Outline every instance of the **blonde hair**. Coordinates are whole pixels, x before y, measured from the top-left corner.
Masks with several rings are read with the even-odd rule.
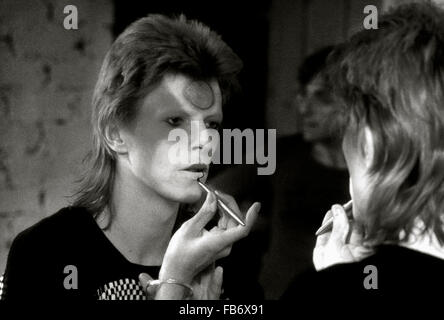
[[[411,233],[418,218],[424,223],[423,232],[433,231],[442,245],[444,242],[444,58],[444,11],[429,3],[417,3],[399,7],[382,18],[378,30],[365,30],[358,33],[332,54],[330,76],[337,94],[344,104],[343,123],[351,142],[358,150],[361,142],[360,135],[364,127],[369,127],[374,136],[374,160],[370,169],[372,190],[368,205],[363,216],[367,241],[378,243],[385,241],[405,241]]]

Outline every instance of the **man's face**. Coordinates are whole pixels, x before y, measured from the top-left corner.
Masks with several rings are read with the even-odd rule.
[[[143,99],[136,119],[126,128],[121,129],[121,134],[127,143],[127,154],[119,158],[124,174],[144,188],[150,188],[165,198],[175,201],[185,203],[195,202],[200,198],[202,191],[197,183],[197,179],[205,180],[208,173],[209,160],[203,163],[193,157],[187,162],[178,163],[171,158],[171,149],[178,145],[176,141],[168,141],[168,137],[171,130],[178,128],[185,130],[188,136],[188,151],[192,150],[198,153],[202,152],[208,154],[211,144],[205,144],[208,140],[204,130],[208,128],[217,128],[222,122],[222,99],[220,89],[217,81],[203,82],[195,82],[191,79],[182,75],[166,75],[158,86]],[[192,128],[199,134],[191,135]],[[189,167],[200,162],[200,166]]]
[[[332,137],[332,117],[337,109],[333,98],[330,92],[326,91],[323,81],[318,78],[316,78],[307,84],[305,93],[299,100],[299,110],[302,117],[302,131],[304,139],[309,142],[313,142],[325,140],[330,140]]]

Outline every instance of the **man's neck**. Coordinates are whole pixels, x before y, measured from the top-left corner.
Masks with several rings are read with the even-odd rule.
[[[145,265],[160,265],[169,242],[177,215],[179,204],[165,199],[123,169],[117,169],[112,196],[111,205],[107,209],[107,213],[112,210],[112,218],[108,228],[104,230],[105,234],[114,245],[130,262]],[[109,220],[109,214],[104,213],[104,218]],[[106,224],[110,220],[102,223]]]
[[[420,219],[416,219],[414,227],[406,242],[399,243],[401,246],[424,253],[444,260],[444,247],[439,243],[438,239],[433,231],[429,230],[424,233],[422,231],[424,228],[424,223]]]

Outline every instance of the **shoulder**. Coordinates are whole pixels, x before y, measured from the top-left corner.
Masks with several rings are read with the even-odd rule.
[[[358,274],[362,274],[362,262],[353,262],[355,263],[339,264],[335,265],[321,271],[317,271],[313,268],[305,272],[293,279],[290,287],[299,291],[311,291],[311,289],[318,289],[323,288],[323,290],[329,290],[335,287],[339,287],[350,286],[357,277]]]
[[[395,245],[383,245],[376,249],[375,254],[357,262],[335,265],[318,272],[312,270],[295,278],[282,298],[291,299],[312,296],[339,296],[354,299],[362,297],[369,298],[379,297],[382,291],[386,296],[396,294],[401,295],[405,293],[416,291],[426,294],[432,288],[439,289],[444,286],[444,276],[442,272],[444,268],[444,260],[425,254]]]
[[[74,207],[66,207],[47,217],[30,227],[19,233],[14,239],[9,250],[5,273],[10,275],[13,269],[17,270],[21,270],[30,268],[37,269],[42,273],[47,271],[50,266],[54,266],[59,261],[63,262],[68,257],[77,257],[79,252],[83,248],[88,248],[87,244],[90,238],[92,227],[94,222],[93,218],[88,211],[82,208]]]
[[[54,244],[63,239],[70,239],[74,234],[80,230],[84,229],[84,225],[92,218],[90,213],[86,209],[77,207],[66,207],[43,219],[37,223],[19,233],[14,240],[11,247],[11,250],[18,247],[31,247]]]
[[[314,268],[296,277],[290,284],[281,299],[289,303],[296,303],[303,308],[314,301],[318,302],[328,310],[328,306],[336,306],[343,303],[351,304],[355,306],[362,306],[371,301],[378,301],[380,294],[380,290],[367,290],[365,286],[365,279],[367,275],[363,271],[364,262],[352,262],[354,263],[341,264],[335,265],[321,271],[316,271]],[[318,312],[322,312],[326,309],[319,309]]]
[[[42,297],[55,297],[66,292],[63,287],[64,269],[67,265],[76,264],[83,248],[88,248],[85,244],[88,240],[88,224],[92,225],[94,221],[91,215],[84,209],[72,207],[67,207],[44,219],[18,234],[12,243],[8,255],[4,278],[4,299],[27,298],[38,299]],[[30,282],[39,290],[40,295],[36,297],[29,289]]]

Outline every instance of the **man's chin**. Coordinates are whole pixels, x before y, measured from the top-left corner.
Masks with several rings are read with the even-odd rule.
[[[189,204],[195,203],[200,200],[200,195],[196,195],[194,194],[192,195],[188,194],[184,196],[183,196],[180,202],[182,203]]]
[[[181,190],[181,192],[177,192],[175,196],[178,198],[178,202],[189,204],[194,203],[200,200],[202,196],[202,191],[198,185],[196,183],[196,186],[190,186]]]

